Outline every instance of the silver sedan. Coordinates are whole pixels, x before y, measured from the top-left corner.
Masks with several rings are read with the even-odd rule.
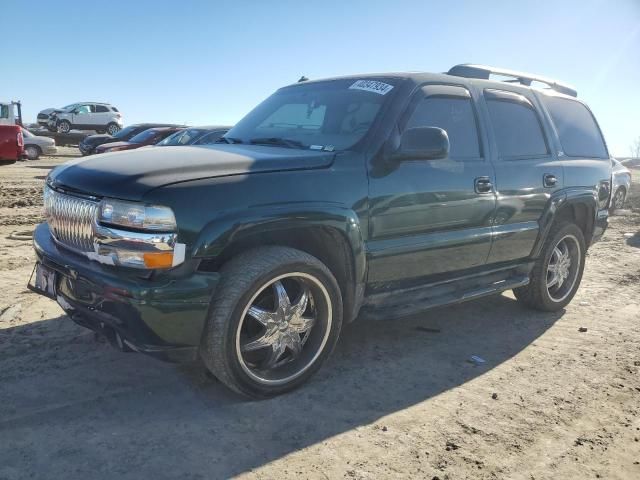
[[[28,160],[36,160],[41,154],[48,155],[55,155],[57,151],[54,139],[48,137],[35,135],[23,128],[22,130],[24,141],[24,147]]]
[[[625,201],[631,185],[631,171],[628,169],[617,160],[613,159],[612,162],[612,172],[613,180],[612,191],[613,193],[611,203],[612,210],[621,209],[624,207]]]

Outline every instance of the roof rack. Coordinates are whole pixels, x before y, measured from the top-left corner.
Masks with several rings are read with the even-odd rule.
[[[517,82],[523,85],[530,86],[533,81],[544,83],[550,88],[560,93],[575,97],[577,97],[577,92],[573,87],[555,80],[532,74],[505,69],[492,67],[484,65],[466,64],[462,64],[452,67],[447,73],[450,75],[469,78],[489,79],[491,75],[497,75],[514,78],[506,81],[511,82]]]

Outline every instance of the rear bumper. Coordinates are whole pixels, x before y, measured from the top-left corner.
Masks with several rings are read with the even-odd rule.
[[[34,246],[38,262],[57,272],[56,285],[57,301],[69,316],[78,324],[104,334],[109,338],[119,337],[125,344],[134,350],[169,361],[183,361],[195,358],[211,297],[219,280],[219,273],[198,273],[193,265],[183,265],[169,272],[150,279],[140,278],[128,269],[102,265],[75,254],[59,246],[52,240],[47,224],[40,224],[34,232]]]

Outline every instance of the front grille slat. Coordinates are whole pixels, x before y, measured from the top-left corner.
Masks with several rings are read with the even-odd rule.
[[[44,193],[45,214],[53,236],[56,241],[74,250],[82,252],[90,252],[94,250],[93,246],[94,236],[93,226],[96,219],[98,203],[94,201],[56,191],[47,186]]]

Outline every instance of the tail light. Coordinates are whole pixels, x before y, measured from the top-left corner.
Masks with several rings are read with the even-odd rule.
[[[21,131],[18,131],[16,138],[16,142],[18,147],[23,147],[24,145],[23,135]]]

